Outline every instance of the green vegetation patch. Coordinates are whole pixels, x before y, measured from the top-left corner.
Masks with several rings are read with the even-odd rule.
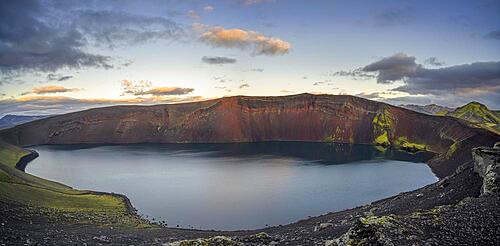
[[[22,157],[32,153],[27,150],[5,143],[0,141],[0,164],[2,164],[12,168],[15,168],[16,165]]]
[[[391,145],[390,144],[387,131],[384,131],[381,135],[377,136],[374,141],[376,143],[374,144],[385,146]]]
[[[389,135],[392,131],[394,124],[392,117],[392,116],[388,110],[384,109],[385,110],[381,113],[377,114],[374,118],[372,122],[373,124],[373,128],[375,139],[374,137],[374,142],[376,145],[389,146],[390,144],[390,135]]]
[[[62,184],[37,177],[26,173],[15,168],[16,164],[22,157],[30,154],[30,151],[0,141],[0,201],[12,204],[17,204],[40,211],[44,211],[44,214],[59,221],[60,218],[65,218],[65,222],[77,224],[94,224],[99,226],[112,225],[117,227],[140,228],[153,226],[150,223],[129,212],[126,199],[116,195],[99,193],[88,191],[76,190]]]
[[[496,111],[489,110],[486,106],[477,102],[472,102],[464,106],[460,107],[453,111],[446,114],[446,115],[465,120],[471,122],[473,127],[474,126],[486,129],[496,133],[496,134],[500,134],[500,113]]]
[[[372,225],[389,226],[393,225],[396,221],[395,217],[391,215],[386,215],[388,216],[371,216],[360,218],[360,222],[365,225]]]
[[[395,140],[395,144],[401,148],[406,150],[415,151],[413,152],[420,151],[425,151],[429,149],[427,145],[423,144],[414,143],[409,141],[407,137],[400,137]]]

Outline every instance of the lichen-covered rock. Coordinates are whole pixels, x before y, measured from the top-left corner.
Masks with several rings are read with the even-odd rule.
[[[222,236],[218,236],[205,239],[184,240],[166,244],[166,246],[231,246],[244,245],[239,243],[228,237]]]
[[[363,218],[359,221],[343,235],[332,242],[328,243],[331,245],[343,246],[358,245],[372,245],[376,246],[389,245],[395,245],[387,238],[386,238],[383,232],[384,227],[394,227],[394,224],[391,222],[395,219],[390,216],[381,216],[383,217],[369,216],[371,217]]]
[[[245,236],[239,237],[235,237],[217,236],[209,238],[204,238],[189,240],[176,241],[171,243],[165,244],[165,246],[264,246],[277,245],[275,239],[270,236],[266,233],[261,232],[256,234]]]
[[[473,149],[474,169],[483,179],[483,183],[481,191],[481,194],[491,194],[496,195],[500,194],[500,144],[497,142],[493,148],[481,147]]]
[[[319,225],[315,226],[314,231],[320,231],[329,227],[331,227],[334,225],[331,223],[320,223]]]

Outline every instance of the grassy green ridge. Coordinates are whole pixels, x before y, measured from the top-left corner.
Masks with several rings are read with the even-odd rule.
[[[496,133],[500,135],[500,112],[490,110],[484,105],[477,102],[472,102],[465,105],[456,109],[456,110],[446,113],[446,115],[465,120],[471,122],[473,126],[477,127],[481,127]]]
[[[131,207],[125,197],[117,195],[80,190],[73,189],[67,186],[31,175],[17,169],[16,164],[24,157],[31,154],[32,152],[16,146],[0,141],[0,201],[13,204],[17,204],[30,207],[35,207],[42,210],[47,211],[49,215],[53,216],[73,214],[72,218],[76,218],[69,223],[84,224],[110,225],[125,227],[149,227],[151,225],[130,211]]]

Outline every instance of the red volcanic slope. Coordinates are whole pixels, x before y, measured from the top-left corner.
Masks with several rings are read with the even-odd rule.
[[[291,96],[273,97],[258,97],[236,96],[207,101],[180,104],[145,106],[117,106],[92,109],[48,118],[28,123],[9,129],[0,131],[0,137],[6,141],[23,146],[45,144],[118,143],[209,143],[232,142],[277,141],[330,141],[346,143],[379,144],[403,147],[402,141],[423,146],[429,150],[440,153],[428,163],[440,178],[452,173],[458,165],[471,160],[471,148],[479,146],[490,146],[500,140],[500,136],[485,130],[470,127],[461,120],[449,117],[427,115],[382,103],[351,96],[345,96],[300,94]]]

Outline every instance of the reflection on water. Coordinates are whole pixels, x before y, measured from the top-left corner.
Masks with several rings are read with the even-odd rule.
[[[96,146],[92,145],[73,145],[35,146],[41,156],[27,166],[26,171],[39,176],[61,182],[77,188],[122,193],[128,196],[140,213],[148,217],[166,221],[171,226],[227,230],[260,228],[265,226],[290,223],[307,217],[356,206],[432,183],[437,180],[426,164],[420,163],[430,158],[429,154],[421,153],[416,155],[394,150],[380,151],[370,145],[356,145],[294,142],[270,142],[266,143],[226,144],[149,144]]]

